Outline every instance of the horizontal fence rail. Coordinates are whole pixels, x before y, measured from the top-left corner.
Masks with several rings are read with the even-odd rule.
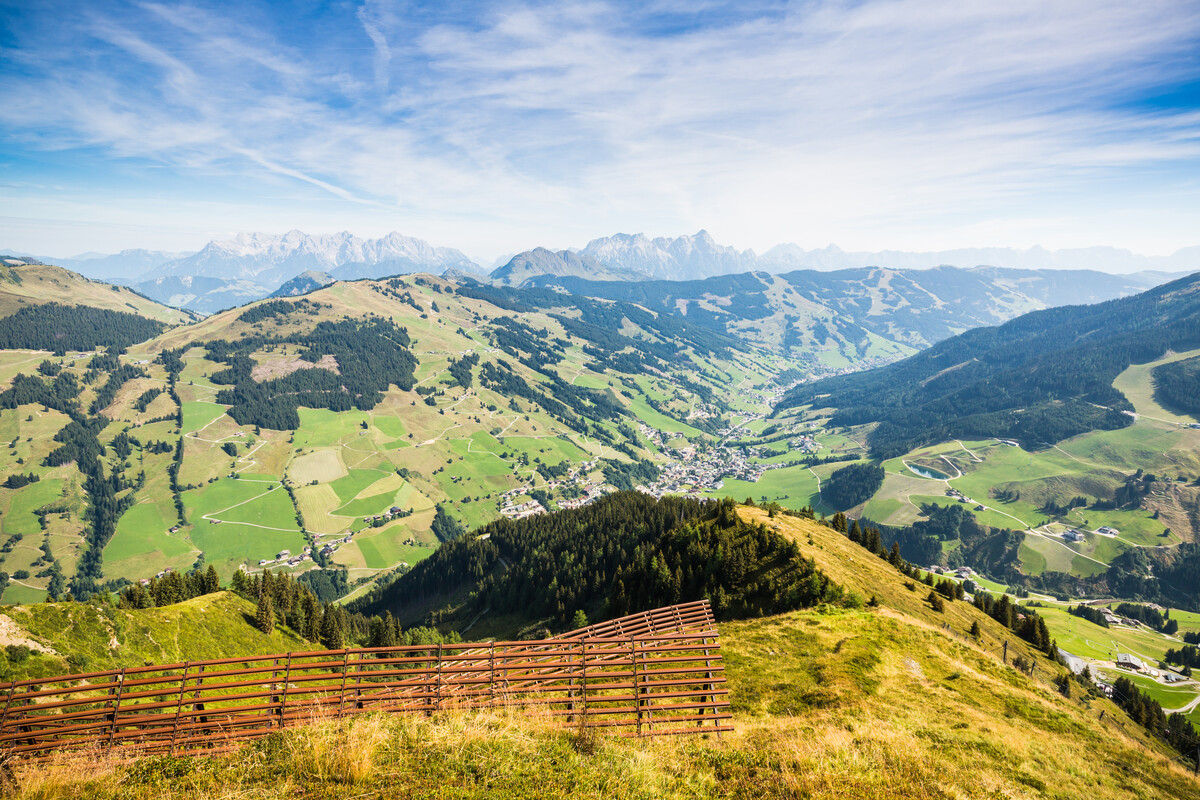
[[[597,728],[628,736],[710,733],[733,730],[716,628],[707,600],[646,612],[580,629],[556,638],[531,641],[423,645],[302,652],[137,667],[0,684],[0,753],[36,758],[55,751],[136,746],[139,753],[179,753],[224,747],[322,717],[342,717],[369,712],[415,713],[514,706],[544,714],[565,727]]]

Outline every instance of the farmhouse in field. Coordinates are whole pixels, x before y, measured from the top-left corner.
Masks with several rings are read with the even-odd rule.
[[[1144,663],[1137,657],[1127,653],[1119,653],[1117,657],[1117,665],[1121,667],[1137,671],[1142,671],[1145,667]]]

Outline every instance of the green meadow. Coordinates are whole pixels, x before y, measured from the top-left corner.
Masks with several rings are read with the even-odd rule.
[[[216,565],[224,577],[228,577],[239,563],[257,564],[258,559],[274,557],[277,552],[287,548],[297,555],[307,543],[296,524],[294,511],[285,491],[277,484],[222,478],[211,484],[183,494],[193,543],[205,553],[207,561]]]
[[[185,402],[183,404],[183,425],[182,430],[186,433],[191,433],[199,431],[214,422],[226,413],[226,407],[213,402],[199,401]]]
[[[135,505],[124,513],[119,521],[116,532],[103,551],[106,574],[140,576],[154,573],[168,567],[178,570],[189,568],[198,554],[184,530],[169,534],[169,528],[177,524],[174,507],[169,497],[158,501],[144,501]]]
[[[769,470],[755,483],[733,479],[726,479],[722,489],[707,494],[714,497],[732,497],[740,501],[748,497],[757,501],[778,502],[787,508],[819,507],[818,478],[808,467],[794,466],[779,469]]]

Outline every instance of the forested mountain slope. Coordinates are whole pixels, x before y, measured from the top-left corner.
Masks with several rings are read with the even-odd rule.
[[[970,438],[1009,437],[1031,444],[1057,441],[1088,430],[1117,428],[1130,424],[1128,401],[1111,383],[1130,364],[1152,361],[1170,350],[1188,350],[1200,346],[1200,276],[1193,275],[1137,295],[1088,306],[1065,307],[1030,313],[999,326],[971,330],[894,364],[856,374],[832,377],[797,387],[778,404],[777,411],[812,403],[837,409],[831,421],[835,426],[879,422],[868,438],[873,454],[890,458],[918,446],[956,437]]]
[[[410,572],[352,605],[350,609],[373,615],[388,610],[403,622],[422,622],[427,618],[457,628],[479,617],[481,628],[509,637],[534,631],[574,629],[580,620],[602,621],[645,609],[710,598],[718,619],[774,614],[819,603],[846,601],[847,595],[800,554],[799,548],[762,526],[747,525],[738,518],[732,500],[710,503],[674,498],[657,500],[636,491],[614,494],[586,508],[517,521],[498,521],[444,546]]]

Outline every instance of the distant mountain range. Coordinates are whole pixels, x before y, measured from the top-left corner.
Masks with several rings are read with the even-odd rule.
[[[117,282],[134,288],[157,301],[206,313],[210,313],[266,297],[294,278],[306,273],[327,275],[325,282],[381,277],[412,272],[479,271],[479,267],[458,250],[433,246],[422,240],[392,233],[377,239],[363,239],[346,232],[313,236],[294,230],[282,235],[243,233],[229,240],[212,241],[196,253],[174,253],[145,250],[126,250],[114,255],[86,254],[72,258],[39,258],[46,262],[68,267],[90,277]],[[309,280],[309,289],[318,285]]]
[[[653,278],[679,281],[760,270],[763,266],[752,250],[739,251],[734,248],[717,244],[707,231],[702,230],[693,236],[648,239],[644,234],[627,235],[623,234],[592,240],[579,254],[591,258],[607,267],[648,274]]]
[[[339,280],[380,277],[405,272],[452,269],[475,269],[475,264],[457,249],[433,247],[425,241],[392,233],[378,239],[362,239],[345,232],[329,235],[312,236],[294,230],[280,236],[254,233],[240,234],[231,240],[210,242],[199,253],[159,266],[150,277],[189,275],[230,279],[251,280],[274,288],[302,272],[313,270],[326,271]]]
[[[770,347],[820,348],[823,343],[836,342],[840,348],[863,355],[873,345],[869,335],[919,349],[971,328],[998,324],[1030,311],[1052,307],[1100,302],[1139,293],[1164,281],[1159,273],[1116,275],[1087,270],[1037,270],[941,267],[927,270],[862,268],[826,272],[801,270],[775,275],[759,272],[717,276],[695,281],[592,281],[570,276],[544,275],[527,280],[527,286],[559,289],[573,294],[639,304],[652,310],[669,312],[693,322]]]
[[[502,285],[515,286],[527,284],[540,277],[586,277],[593,280],[635,282],[651,279],[651,274],[622,267],[609,268],[591,257],[568,250],[554,252],[544,248],[537,248],[528,252],[517,254],[507,264],[494,270],[490,275],[491,280]]]
[[[583,249],[552,252],[541,249],[521,253],[490,273],[491,280],[506,285],[520,285],[546,275],[594,280],[643,280],[643,275],[658,280],[685,281],[749,272],[785,273],[797,270],[835,271],[873,267],[894,270],[915,270],[949,266],[965,268],[986,267],[1028,270],[1091,270],[1111,274],[1152,273],[1156,283],[1200,269],[1200,247],[1183,248],[1171,256],[1153,257],[1109,247],[1099,247],[1052,251],[1037,246],[1026,251],[1007,248],[981,248],[919,253],[898,251],[846,252],[834,245],[822,249],[806,250],[794,244],[777,245],[761,255],[717,244],[706,230],[694,235],[651,239],[642,234],[620,234],[591,241]]]
[[[332,282],[416,272],[469,276],[506,286],[545,285],[548,277],[556,281],[571,279],[608,282],[691,281],[749,273],[787,274],[799,270],[830,272],[876,267],[888,270],[925,270],[943,266],[1030,270],[1092,270],[1098,273],[1127,275],[1141,289],[1200,268],[1200,247],[1185,248],[1169,256],[1143,256],[1108,246],[1054,251],[1043,249],[980,248],[930,252],[847,252],[833,245],[809,251],[793,244],[778,245],[761,254],[718,244],[706,230],[689,236],[650,238],[643,234],[620,234],[591,240],[584,248],[555,251],[538,247],[495,262],[490,273],[459,251],[395,233],[376,239],[363,239],[346,232],[312,236],[296,230],[280,235],[244,233],[228,240],[210,242],[197,253],[181,253],[135,249],[112,255],[89,253],[69,258],[37,257],[91,277],[126,284],[161,302],[208,313],[271,295],[293,296]]]
[[[86,253],[72,258],[42,259],[95,279],[125,283],[136,280],[168,263],[182,259],[193,254],[185,252],[175,252],[140,249],[128,249],[115,254]]]

